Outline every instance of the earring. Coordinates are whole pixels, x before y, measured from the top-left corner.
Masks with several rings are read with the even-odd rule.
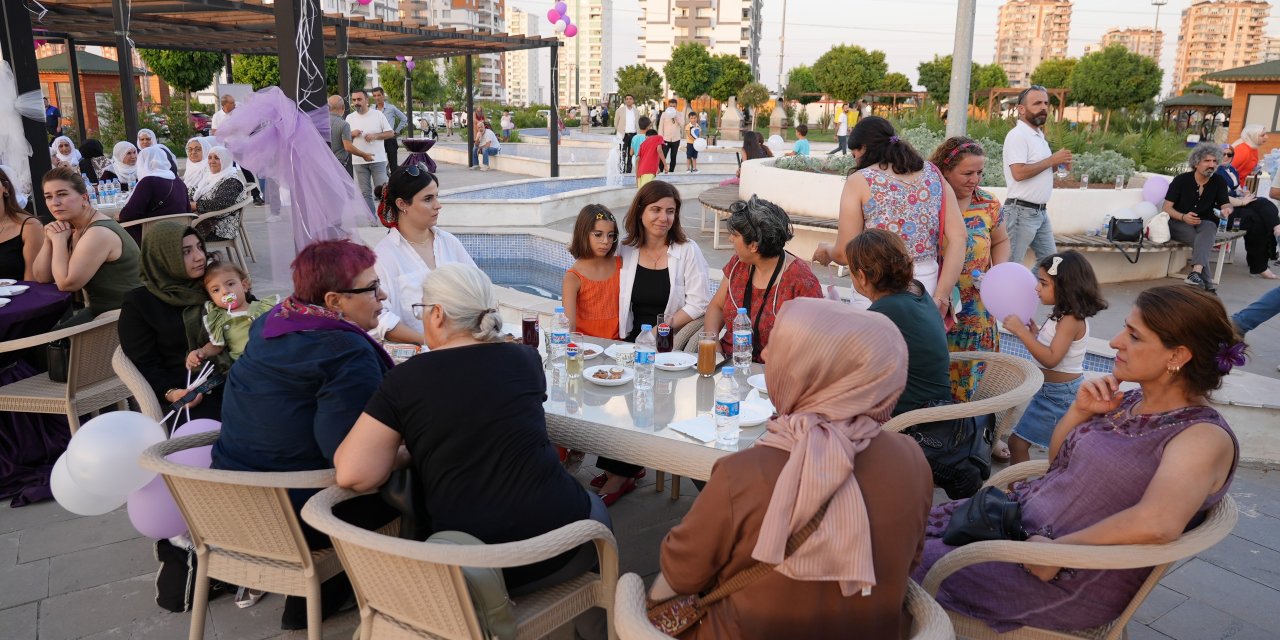
[[[1180,365],[1171,364],[1167,366],[1167,371],[1172,374],[1176,374],[1180,372]]]

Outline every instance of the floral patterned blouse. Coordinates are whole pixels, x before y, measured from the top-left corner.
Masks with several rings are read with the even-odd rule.
[[[982,303],[977,285],[981,278],[992,266],[992,236],[1003,222],[1001,203],[987,192],[979,188],[975,190],[968,207],[963,213],[967,236],[965,263],[957,283],[961,296],[961,306],[956,312],[957,322],[947,336],[950,350],[954,352],[971,351],[999,351],[999,335],[995,321]],[[951,363],[951,381],[954,399],[958,402],[968,402],[982,371],[972,363],[963,361]]]
[[[240,201],[246,188],[244,183],[233,177],[223,179],[210,193],[197,200],[197,213],[202,215],[209,212],[221,210]],[[243,208],[200,222],[196,229],[200,236],[207,241],[227,240],[236,238]]]
[[[751,304],[748,313],[756,327],[758,339],[754,345],[754,362],[764,362],[759,355],[766,345],[778,312],[786,301],[800,297],[823,298],[821,285],[807,262],[791,256],[792,261],[780,274],[771,292],[766,296],[763,288],[753,288]],[[739,308],[743,306],[744,294],[750,278],[750,267],[741,263],[735,255],[723,268],[725,276],[720,286],[728,288],[723,309],[723,319],[726,330],[721,339],[721,349],[727,358],[732,356],[732,324]],[[785,259],[791,254],[783,254]],[[756,324],[757,313],[760,320]]]
[[[864,207],[864,228],[881,228],[901,236],[913,262],[937,259],[943,195],[943,177],[935,165],[926,161],[921,175],[914,182],[906,182],[876,167],[868,167],[858,171],[870,184],[871,197]]]

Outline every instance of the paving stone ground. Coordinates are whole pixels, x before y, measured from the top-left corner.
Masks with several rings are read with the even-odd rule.
[[[155,606],[153,578],[157,565],[152,556],[151,541],[134,532],[123,509],[97,517],[76,517],[50,501],[15,509],[0,506],[0,640],[167,639],[186,637],[190,614],[171,614]],[[1147,600],[1127,630],[1134,640],[1248,640],[1280,637],[1280,509],[1280,471],[1245,467],[1238,472],[1231,492],[1240,505],[1240,522],[1231,536],[1212,549],[1177,566]],[[650,580],[658,571],[658,547],[666,531],[683,517],[698,493],[685,479],[679,501],[655,492],[652,472],[635,491],[610,510],[619,542],[622,572],[635,572]],[[251,609],[239,609],[226,597],[212,601],[205,637],[224,640],[301,639],[305,632],[281,632],[278,624],[284,598],[269,595]],[[246,222],[260,260],[250,267],[259,293],[288,293],[289,280],[272,275],[272,258],[292,255],[287,223],[264,223],[265,208],[252,208]],[[1275,377],[1280,357],[1280,322],[1272,322],[1249,337],[1259,346],[1248,371]],[[1152,282],[1105,287],[1113,308],[1094,321],[1094,337],[1109,336],[1118,327],[1134,295]],[[1222,290],[1230,310],[1264,293],[1269,283],[1248,279],[1241,259],[1228,267]],[[523,178],[498,172],[481,173],[444,165],[439,173],[446,188]],[[336,615],[324,624],[324,638],[347,640],[357,624],[355,611]],[[709,238],[698,236],[695,223],[690,235],[697,238],[714,270],[727,262],[730,252],[711,250]],[[596,471],[589,464],[577,472],[584,484]],[[833,275],[819,269],[823,283],[837,282]],[[686,228],[694,214],[686,212]]]

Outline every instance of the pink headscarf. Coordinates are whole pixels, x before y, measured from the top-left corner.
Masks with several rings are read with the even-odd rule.
[[[867,511],[854,471],[855,458],[879,432],[906,383],[907,348],[896,326],[887,317],[829,300],[797,298],[783,306],[770,337],[766,383],[779,416],[770,422],[759,446],[771,446],[791,453],[776,482],[752,557],[764,563],[780,564],[778,571],[797,581],[838,581],[845,597],[876,584]],[[784,560],[786,542],[791,533],[805,526],[829,498],[830,503],[820,526],[792,556]]]

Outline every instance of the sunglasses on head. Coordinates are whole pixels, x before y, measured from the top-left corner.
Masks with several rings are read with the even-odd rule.
[[[1047,90],[1044,86],[1036,85],[1031,85],[1018,94],[1017,104],[1021,105],[1027,94],[1032,91],[1045,91],[1047,94]]]
[[[403,170],[407,175],[414,177],[418,177],[424,174],[428,176],[433,176],[427,168],[425,164],[421,162],[420,162],[404,167]]]

